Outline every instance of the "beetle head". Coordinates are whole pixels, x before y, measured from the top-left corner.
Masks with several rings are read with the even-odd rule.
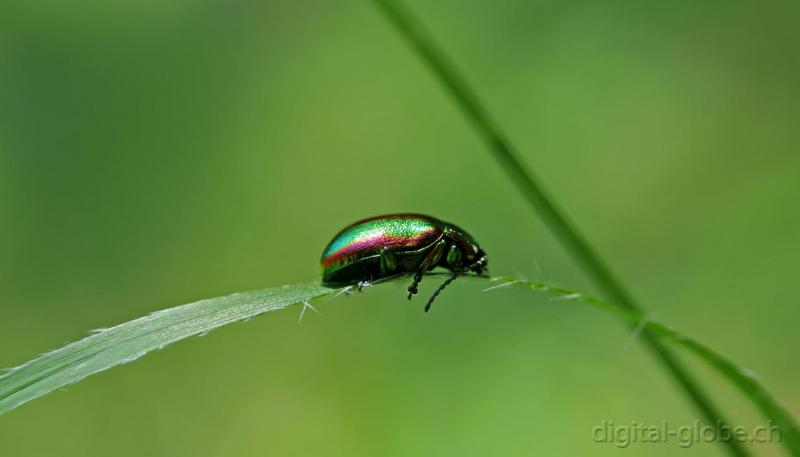
[[[485,252],[479,247],[475,245],[476,251],[467,268],[467,269],[476,273],[476,274],[480,274],[484,271],[487,270],[488,258]]]

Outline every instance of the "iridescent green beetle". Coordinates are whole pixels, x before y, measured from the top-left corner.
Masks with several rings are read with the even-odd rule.
[[[414,279],[408,289],[409,299],[418,292],[417,287],[424,273],[438,266],[451,270],[452,275],[440,285],[425,305],[425,312],[429,310],[433,301],[444,288],[459,276],[470,271],[480,274],[487,268],[487,255],[467,232],[455,225],[429,216],[418,214],[395,214],[374,217],[355,222],[339,232],[327,246],[321,257],[322,284],[329,287],[356,285],[360,288],[375,281],[412,274]]]

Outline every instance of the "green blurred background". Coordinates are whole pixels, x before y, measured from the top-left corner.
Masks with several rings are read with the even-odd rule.
[[[314,280],[321,250],[339,228],[366,215],[404,211],[426,212],[466,227],[488,250],[492,272],[547,280],[590,291],[591,285],[513,188],[439,86],[377,11],[367,1],[1,1],[0,6],[0,366],[11,366],[85,335],[86,330],[118,323],[160,308],[236,291]],[[797,417],[800,413],[798,258],[800,251],[800,58],[797,2],[415,1],[411,4],[459,64],[547,187],[639,297],[651,315],[697,337],[754,372]],[[297,308],[213,332],[89,379],[0,417],[0,453],[4,456],[205,456],[612,455],[619,449],[592,441],[592,428],[603,422],[691,425],[697,414],[661,367],[613,317],[518,289],[480,294],[481,284],[464,281],[450,288],[427,316],[420,299],[407,303],[401,284],[372,288],[368,293],[326,303],[299,324]],[[687,358],[735,425],[763,425],[761,416],[718,376]],[[629,455],[674,455],[679,448],[673,443],[630,446]],[[722,447],[698,443],[682,455],[720,455]],[[778,454],[777,444],[752,445],[761,456]],[[422,296],[438,281],[424,281]]]

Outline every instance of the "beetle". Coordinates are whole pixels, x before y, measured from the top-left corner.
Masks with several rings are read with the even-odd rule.
[[[338,287],[357,285],[359,289],[375,281],[389,279],[405,275],[413,275],[413,279],[407,290],[409,299],[418,292],[418,285],[426,272],[438,266],[449,270],[453,274],[440,285],[426,303],[424,310],[429,311],[432,303],[441,291],[459,276],[468,272],[480,274],[486,269],[488,261],[486,254],[471,235],[456,225],[427,215],[406,213],[377,216],[361,220],[344,228],[332,239],[323,252],[320,260],[323,286]]]

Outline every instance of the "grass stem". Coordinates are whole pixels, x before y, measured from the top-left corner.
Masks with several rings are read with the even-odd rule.
[[[641,309],[620,281],[577,228],[544,189],[539,180],[522,162],[511,143],[491,117],[472,89],[435,42],[417,17],[397,0],[373,0],[377,7],[413,48],[454,100],[479,135],[487,145],[489,150],[520,192],[588,275],[609,299],[628,309],[637,311]],[[645,329],[643,339],[666,367],[709,424],[725,424],[722,414],[688,371],[661,342]],[[748,455],[743,447],[734,442],[726,442],[730,454],[738,456]]]

